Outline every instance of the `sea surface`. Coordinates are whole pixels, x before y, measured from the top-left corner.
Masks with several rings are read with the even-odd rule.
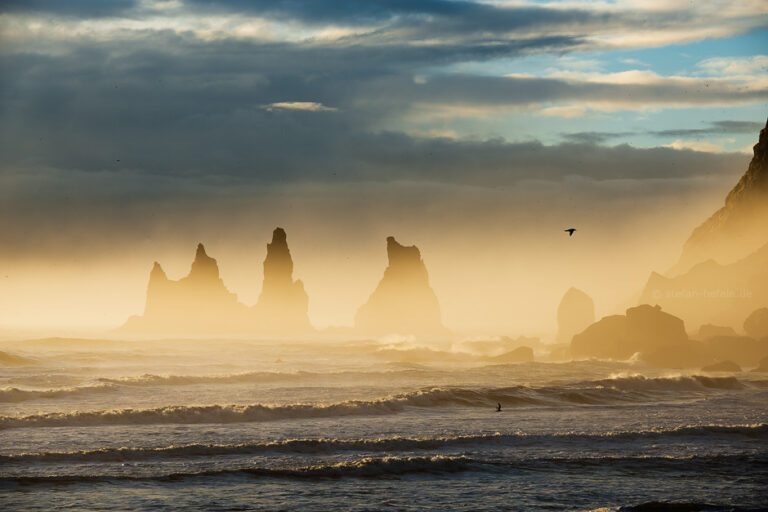
[[[711,374],[654,370],[636,363],[593,361],[496,365],[471,360],[434,364],[370,343],[315,343],[221,340],[120,342],[51,340],[2,344],[0,350],[35,360],[30,366],[0,367],[0,510],[16,510],[764,510],[768,509],[768,374],[747,372]]]

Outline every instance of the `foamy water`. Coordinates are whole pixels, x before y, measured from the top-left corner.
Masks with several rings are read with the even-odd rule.
[[[418,365],[384,361],[373,347],[350,345],[274,344],[212,341],[187,347],[183,342],[90,347],[65,344],[21,345],[18,354],[37,359],[38,365],[0,369],[0,486],[4,508],[17,511],[80,508],[247,510],[251,509],[460,510],[581,510],[626,508],[650,502],[706,504],[716,510],[758,510],[768,505],[765,490],[768,474],[768,375],[755,373],[715,374],[661,372],[631,364],[588,361],[567,363]]]

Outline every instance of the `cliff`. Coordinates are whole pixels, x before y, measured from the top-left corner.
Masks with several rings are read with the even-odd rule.
[[[687,271],[695,264],[711,259],[721,264],[728,264],[743,258],[768,242],[768,174],[768,124],[760,131],[758,143],[753,147],[753,157],[746,172],[726,197],[724,206],[717,211],[707,220],[695,229],[685,244],[679,261],[669,273],[673,275]]]
[[[417,246],[403,246],[390,236],[387,240],[388,265],[380,282],[368,300],[358,311],[355,317],[355,330],[365,336],[377,336],[390,334],[413,335],[422,337],[443,336],[449,333],[442,323],[439,304],[436,296],[429,283],[428,273]]]

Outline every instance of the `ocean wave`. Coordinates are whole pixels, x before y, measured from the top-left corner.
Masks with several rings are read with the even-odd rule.
[[[121,481],[151,481],[170,482],[203,477],[231,477],[236,476],[270,478],[309,479],[322,479],[352,477],[361,478],[372,478],[390,476],[398,476],[417,473],[428,474],[443,474],[464,471],[479,467],[483,464],[465,456],[453,457],[438,456],[380,457],[368,457],[335,463],[283,468],[259,467],[254,466],[192,472],[180,472],[157,475],[127,475],[123,474],[109,475],[59,475],[37,476],[0,476],[0,482],[6,484],[13,483],[23,485],[45,484],[62,485],[84,483],[95,483]]]
[[[628,391],[690,391],[713,390],[735,390],[744,389],[746,385],[734,377],[713,377],[698,375],[685,375],[662,377],[649,377],[641,375],[621,375],[614,377],[591,382],[598,387]]]
[[[98,384],[100,385],[62,388],[43,390],[25,390],[12,387],[0,388],[0,403],[17,403],[31,400],[42,399],[55,399],[86,395],[94,393],[101,393],[117,391],[119,387],[112,384]]]
[[[549,446],[562,441],[568,443],[581,442],[593,445],[600,442],[629,441],[648,439],[688,437],[720,438],[726,436],[740,436],[752,439],[768,439],[768,424],[747,425],[692,425],[663,429],[598,433],[580,433],[530,434],[523,433],[503,434],[499,433],[429,438],[412,438],[400,437],[351,439],[317,438],[291,439],[254,443],[228,444],[191,444],[160,447],[125,447],[65,452],[24,453],[9,455],[0,455],[0,463],[19,464],[33,462],[51,463],[70,462],[119,462],[161,459],[238,455],[245,456],[269,453],[286,453],[311,455],[336,453],[345,451],[364,452],[386,452],[436,450],[455,447],[480,446],[492,445],[500,446],[543,445]]]
[[[59,412],[22,416],[0,416],[0,429],[30,427],[93,426],[101,425],[230,423],[271,421],[275,420],[394,414],[404,411],[408,407],[432,408],[437,407],[473,407],[490,408],[501,402],[505,407],[536,406],[548,406],[552,407],[635,403],[655,400],[648,392],[634,389],[619,389],[615,386],[575,387],[552,386],[548,387],[530,387],[522,385],[502,388],[467,388],[433,387],[393,395],[373,400],[352,400],[330,404],[299,404],[277,405],[256,404],[242,405],[199,405],[158,407],[149,409],[123,409],[115,410]]]
[[[731,454],[725,455],[678,457],[636,456],[554,457],[504,459],[481,459],[464,456],[403,456],[367,457],[341,462],[294,467],[267,467],[253,466],[158,474],[107,474],[60,474],[37,476],[0,476],[0,485],[58,485],[108,483],[119,481],[142,481],[173,482],[202,477],[215,478],[248,477],[257,478],[298,479],[378,478],[395,477],[412,474],[438,475],[469,471],[501,473],[528,471],[598,471],[603,472],[612,470],[645,474],[649,471],[660,472],[693,473],[706,470],[711,474],[727,474],[735,472],[753,471],[755,479],[764,473],[768,457],[764,455]]]

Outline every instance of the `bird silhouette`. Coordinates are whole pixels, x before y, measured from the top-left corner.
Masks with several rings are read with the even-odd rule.
[[[569,233],[569,237],[570,235],[571,237],[576,230],[576,228],[568,228],[570,229],[565,229],[564,231]]]

